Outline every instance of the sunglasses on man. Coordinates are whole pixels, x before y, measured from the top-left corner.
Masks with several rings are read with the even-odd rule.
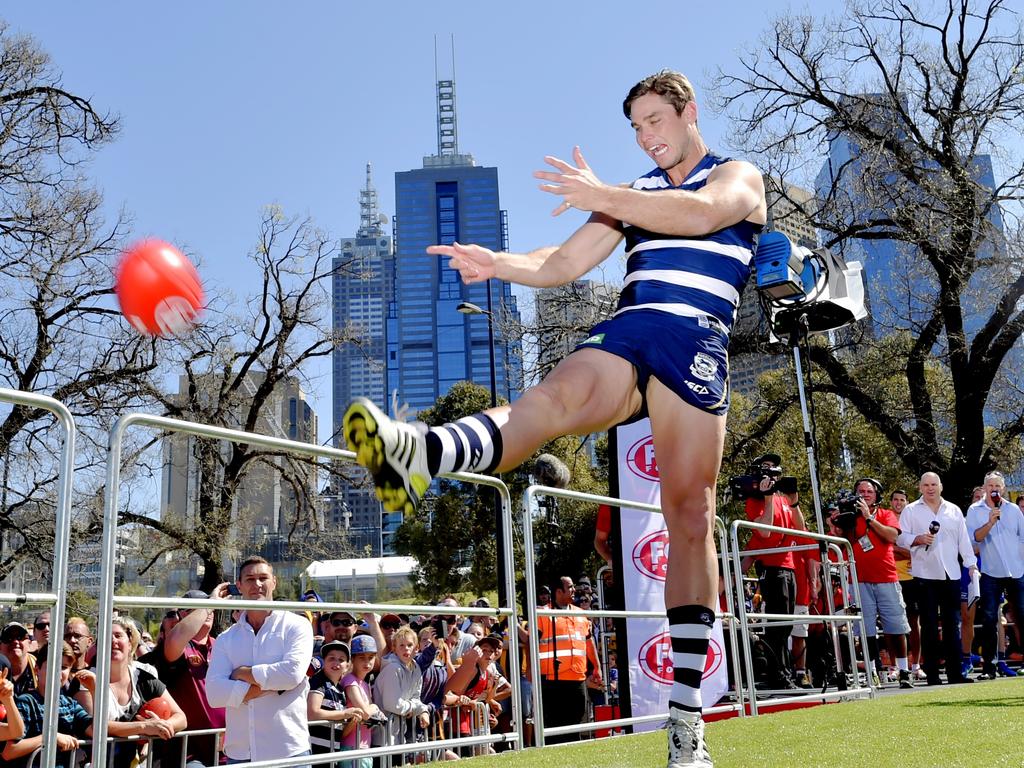
[[[402,625],[400,623],[392,622],[381,622],[380,625],[381,629],[396,630]]]
[[[354,625],[356,623],[351,619],[331,619],[331,625],[336,628],[339,627],[349,627]]]

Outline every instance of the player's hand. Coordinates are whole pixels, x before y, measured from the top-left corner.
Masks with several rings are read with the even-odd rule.
[[[572,152],[575,166],[553,156],[545,156],[545,162],[555,168],[558,172],[544,171],[534,171],[534,177],[551,183],[538,185],[540,190],[562,197],[562,202],[551,213],[556,217],[573,207],[588,212],[599,210],[604,199],[604,194],[608,187],[598,179],[583,157],[580,149],[577,145]]]
[[[496,277],[496,259],[494,251],[475,244],[461,244],[456,242],[451,245],[435,245],[427,247],[426,252],[434,255],[449,256],[449,267],[459,271],[463,283],[468,284],[485,281]]]
[[[858,498],[855,504],[861,516],[865,518],[865,519],[870,516],[871,512],[870,508],[866,501],[862,498]]]

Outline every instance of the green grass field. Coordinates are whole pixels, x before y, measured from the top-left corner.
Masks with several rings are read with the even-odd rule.
[[[710,723],[707,727],[708,743],[716,768],[817,768],[991,768],[1024,766],[1024,679],[1010,679],[959,686],[951,686],[761,716]],[[642,734],[473,759],[467,763],[469,768],[655,768],[666,765],[665,733],[659,732]]]

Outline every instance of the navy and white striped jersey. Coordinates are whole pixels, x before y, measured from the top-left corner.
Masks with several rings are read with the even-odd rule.
[[[718,320],[728,333],[734,321],[741,292],[748,279],[757,236],[763,225],[743,221],[705,236],[688,238],[654,233],[624,222],[627,260],[626,275],[616,314],[638,309],[650,309],[688,317],[710,316]],[[703,187],[714,168],[730,160],[708,152],[679,187],[674,187],[663,169],[656,169],[635,181],[631,188],[656,192],[663,189],[697,190]]]

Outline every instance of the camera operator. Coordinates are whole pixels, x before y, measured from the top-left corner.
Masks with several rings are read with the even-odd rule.
[[[768,453],[756,458],[750,471],[753,476],[761,475],[757,486],[758,494],[746,498],[746,519],[760,524],[806,531],[806,524],[800,511],[795,486],[789,494],[776,493],[776,485],[781,477],[780,456]],[[789,548],[787,551],[755,555],[765,613],[772,614],[795,614],[796,581],[794,552]],[[778,678],[772,684],[785,689],[796,689],[788,647],[792,627],[785,624],[781,625],[768,621],[764,633],[765,644],[772,650],[778,663]],[[749,545],[752,549],[780,549],[794,546],[794,538],[788,534],[755,530]]]
[[[896,661],[900,688],[913,688],[907,655],[907,635],[910,629],[902,596],[895,560],[894,546],[900,533],[899,520],[894,512],[881,506],[882,486],[876,479],[864,477],[855,483],[852,509],[842,503],[830,516],[830,523],[851,542],[860,586],[864,624],[864,641],[877,670],[881,671],[877,638],[877,625],[880,620],[890,656]]]

